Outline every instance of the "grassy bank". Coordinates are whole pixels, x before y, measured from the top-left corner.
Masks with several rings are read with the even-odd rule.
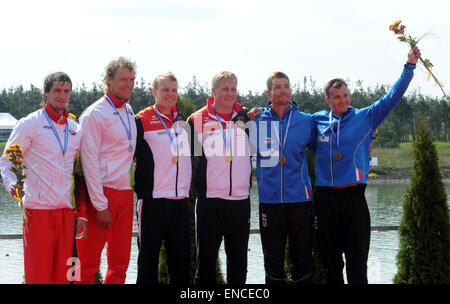
[[[371,172],[377,174],[380,179],[406,179],[410,176],[413,164],[413,147],[411,142],[401,143],[399,149],[385,148],[373,148],[372,153],[372,157],[378,157],[378,166],[371,166]],[[446,178],[450,178],[450,142],[434,142],[439,156],[439,163],[443,177]]]
[[[412,168],[413,162],[413,157],[412,152],[413,150],[412,143],[401,143],[399,149],[387,148],[373,148],[372,153],[372,157],[378,157],[378,166],[373,168],[384,169],[403,169]],[[439,163],[442,168],[450,169],[450,142],[435,142],[436,149],[439,155]]]

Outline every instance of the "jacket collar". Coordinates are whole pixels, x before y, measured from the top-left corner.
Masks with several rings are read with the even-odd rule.
[[[215,119],[216,119],[215,112],[213,108],[214,102],[214,97],[209,97],[207,100],[207,106],[208,114]],[[242,108],[242,105],[236,101],[233,106],[233,110],[231,118],[231,121],[234,117],[235,118]]]
[[[354,109],[352,106],[349,106],[347,110],[341,115],[341,120],[343,119],[351,113]],[[337,119],[339,119],[339,117],[333,113],[332,114],[332,116],[336,118]],[[330,112],[332,112],[332,111],[330,108]]]
[[[64,111],[63,115],[62,115],[58,113],[47,103],[43,106],[51,120],[58,124],[62,124],[62,125],[66,124],[67,119],[68,117],[68,113],[67,109],[64,109]]]
[[[106,91],[105,94],[108,95],[113,102],[116,107],[119,108],[123,107],[125,103],[128,103],[129,101],[130,100],[126,100],[124,101],[119,99],[111,95],[112,94],[108,91]]]
[[[291,100],[289,107],[285,110],[284,117],[291,111],[295,109],[298,109],[298,105],[293,101]],[[272,111],[278,118],[278,114],[276,114],[275,110],[274,112],[272,108],[272,104],[270,101],[267,107],[268,114],[272,117]]]
[[[153,107],[156,109],[161,116],[167,119],[172,123],[177,119],[178,113],[177,106],[176,104],[172,107],[171,112],[169,115],[170,116],[165,115],[159,111],[158,106],[157,108],[156,102]]]

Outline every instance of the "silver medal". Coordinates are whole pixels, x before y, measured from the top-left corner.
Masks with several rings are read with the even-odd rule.
[[[64,160],[60,161],[60,163],[61,167],[65,168],[67,165],[67,161],[65,160]]]
[[[129,152],[131,153],[133,150],[133,146],[130,144],[128,147]]]

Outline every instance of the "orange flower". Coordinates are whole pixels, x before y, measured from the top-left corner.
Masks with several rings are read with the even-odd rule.
[[[398,27],[402,21],[400,20],[395,21],[393,24],[392,23],[389,27],[390,32],[391,31],[394,31],[396,34],[398,30],[399,31]]]

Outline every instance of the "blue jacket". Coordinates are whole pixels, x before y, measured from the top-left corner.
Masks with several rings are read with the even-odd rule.
[[[312,115],[304,113],[299,111],[295,104],[287,108],[282,121],[279,117],[270,107],[263,109],[263,113],[256,118],[250,130],[250,140],[257,153],[257,177],[259,197],[260,203],[294,203],[311,201],[312,197],[311,184],[308,172],[308,168],[305,148],[313,142],[315,129]],[[281,152],[280,143],[284,140],[287,129],[287,135],[284,148]],[[281,154],[286,158],[286,162],[282,165],[279,161]]]
[[[392,87],[389,92],[376,102],[370,106],[360,109],[349,107],[347,111],[341,115],[340,121],[339,138],[339,148],[337,145],[338,123],[339,117],[332,115],[332,125],[334,132],[330,129],[329,112],[325,110],[315,113],[313,116],[316,128],[315,157],[316,186],[342,186],[357,183],[366,184],[369,171],[370,157],[370,146],[373,134],[377,127],[388,115],[401,99],[405,92],[413,76],[413,71],[416,65],[406,64],[400,77]],[[335,156],[338,151],[342,157],[339,161]]]

